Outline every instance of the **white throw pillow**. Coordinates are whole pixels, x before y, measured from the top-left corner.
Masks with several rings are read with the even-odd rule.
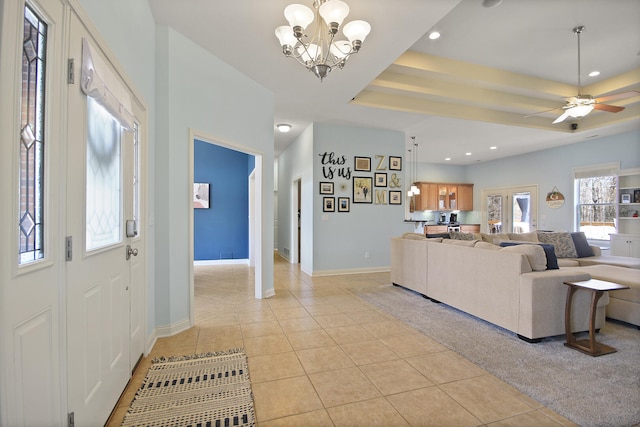
[[[501,251],[510,252],[522,253],[526,256],[533,271],[543,271],[547,269],[547,261],[546,256],[544,250],[540,245],[532,244],[521,244],[519,245],[507,246],[502,248]]]

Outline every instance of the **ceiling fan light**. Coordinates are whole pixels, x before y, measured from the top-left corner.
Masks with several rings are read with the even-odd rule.
[[[592,105],[580,105],[569,108],[567,111],[570,116],[574,118],[580,118],[585,116],[591,112],[594,108],[594,106]]]

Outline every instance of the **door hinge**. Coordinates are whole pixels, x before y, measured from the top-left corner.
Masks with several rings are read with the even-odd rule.
[[[71,59],[68,59],[67,82],[69,84],[74,84],[75,82],[74,62],[74,58],[69,58]]]
[[[72,412],[68,414],[68,427],[74,427],[75,423],[74,416],[74,412]]]
[[[65,246],[65,257],[66,261],[72,261],[73,253],[73,247],[72,236],[68,236],[66,237]]]

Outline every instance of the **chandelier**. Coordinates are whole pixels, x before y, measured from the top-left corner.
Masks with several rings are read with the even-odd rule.
[[[276,28],[275,33],[282,47],[283,54],[287,57],[295,58],[298,62],[316,75],[322,81],[333,68],[343,68],[348,58],[359,51],[371,28],[370,24],[361,20],[355,20],[341,26],[349,11],[348,5],[341,0],[314,0],[313,6],[315,11],[301,4],[291,4],[284,9],[284,16],[290,24]],[[306,28],[315,20],[315,25],[311,36],[305,34]],[[334,40],[340,29],[347,40]]]

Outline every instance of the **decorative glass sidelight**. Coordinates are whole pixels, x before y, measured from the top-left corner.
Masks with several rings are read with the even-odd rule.
[[[44,206],[45,142],[45,103],[45,86],[47,25],[30,7],[24,6],[24,35],[22,48],[21,113],[21,127],[19,141],[19,216],[18,220],[19,236],[19,264],[24,264],[44,258],[44,219],[43,210]]]
[[[502,195],[489,195],[487,198],[487,215],[488,227],[489,233],[494,234],[502,232]]]
[[[87,251],[93,250],[117,243],[122,242],[122,173],[121,144],[122,128],[120,123],[103,107],[92,98],[87,97],[87,128],[86,167],[86,247]]]

